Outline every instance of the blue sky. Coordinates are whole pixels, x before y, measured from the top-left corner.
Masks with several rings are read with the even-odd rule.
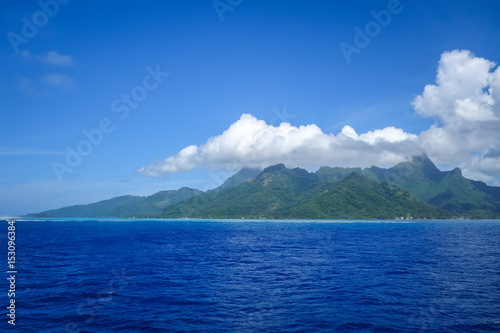
[[[4,1],[0,10],[1,115],[0,150],[0,216],[25,214],[80,203],[89,203],[123,194],[150,195],[157,191],[188,186],[204,190],[216,186],[242,166],[262,167],[279,161],[313,170],[320,165],[360,166],[390,166],[423,150],[444,170],[460,166],[466,176],[498,185],[500,170],[500,95],[500,72],[496,63],[500,62],[500,3],[496,1],[258,1],[243,0],[197,1],[134,1],[106,2],[49,0],[45,1]]]

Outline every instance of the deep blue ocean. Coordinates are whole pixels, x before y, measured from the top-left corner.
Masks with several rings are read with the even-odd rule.
[[[3,307],[0,332],[500,332],[500,221],[371,221],[330,222],[143,220],[57,220],[53,221],[16,221],[16,326],[9,325],[6,308],[8,304],[7,221],[0,222],[0,234],[4,257],[0,303]]]

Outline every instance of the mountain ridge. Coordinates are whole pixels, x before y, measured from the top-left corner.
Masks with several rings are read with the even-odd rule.
[[[299,168],[288,169],[283,163],[270,166],[262,170],[247,168],[242,169],[227,179],[221,186],[205,192],[187,188],[177,190],[161,191],[147,197],[121,196],[87,205],[78,205],[42,212],[35,215],[41,217],[167,217],[180,218],[184,217],[219,218],[320,218],[362,218],[392,218],[409,215],[424,218],[448,218],[453,216],[471,218],[500,218],[500,187],[493,187],[481,182],[464,178],[460,169],[440,171],[428,157],[424,154],[386,169],[374,166],[366,169],[322,166],[315,173]],[[385,211],[372,206],[367,198],[372,198],[381,207],[385,207]],[[413,209],[414,213],[402,211],[404,207]],[[357,207],[358,213],[353,212],[352,207]],[[330,209],[337,206],[335,213]]]
[[[35,214],[36,217],[129,217],[151,217],[160,213],[167,205],[180,202],[202,192],[198,190],[185,187],[176,190],[158,191],[152,195],[143,197],[130,195],[120,196],[90,204],[82,205],[75,205],[47,211]]]
[[[348,175],[339,181],[331,183],[322,181],[318,175],[299,168],[289,169],[280,164],[265,169],[254,180],[223,192],[218,195],[204,194],[170,206],[163,211],[161,217],[172,218],[180,217],[191,218],[212,218],[293,219],[367,219],[371,218],[386,219],[406,217],[411,216],[417,218],[451,218],[453,214],[445,210],[437,208],[418,199],[408,192],[386,182],[376,182],[354,172]]]

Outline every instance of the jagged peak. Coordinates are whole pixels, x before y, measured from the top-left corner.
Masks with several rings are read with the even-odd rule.
[[[458,168],[456,168],[452,170],[451,171],[454,176],[458,176],[463,177],[462,172],[462,170],[461,169],[457,167]]]
[[[405,170],[404,173],[408,174],[412,173],[419,172],[435,180],[438,180],[442,176],[443,172],[439,170],[429,157],[424,153],[410,156],[407,161],[400,163],[389,169],[396,170]]]
[[[429,156],[424,152],[419,153],[421,154],[415,154],[410,156],[409,158],[411,162],[415,162],[422,161],[430,160]]]
[[[426,153],[420,153],[422,154],[418,154],[412,155],[407,157],[405,162],[398,163],[401,164],[422,165],[431,165],[435,166],[431,159],[430,159]]]
[[[184,187],[179,188],[177,191],[190,191],[201,192],[201,191],[196,189],[184,186]],[[170,191],[174,192],[177,190],[172,190]]]
[[[273,165],[266,168],[262,171],[262,173],[266,173],[278,171],[285,170],[287,170],[286,166],[282,163],[278,163],[280,164]]]

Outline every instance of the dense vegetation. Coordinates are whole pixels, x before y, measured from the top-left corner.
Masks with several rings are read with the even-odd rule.
[[[411,161],[405,162],[388,169],[373,167],[365,169],[355,168],[336,168],[322,167],[317,173],[323,180],[333,182],[343,178],[348,172],[355,172],[369,179],[377,181],[385,181],[406,190],[414,195],[419,199],[427,202],[436,207],[452,211],[455,215],[470,218],[500,218],[500,188],[488,186],[482,182],[470,180],[464,177],[459,168],[449,171],[440,171],[426,155],[413,157]]]
[[[54,210],[51,210],[36,214],[37,217],[154,217],[161,213],[163,209],[169,205],[182,201],[201,193],[201,191],[187,188],[182,188],[178,190],[161,191],[147,197],[133,196],[121,196],[91,204],[83,205],[76,205]]]
[[[389,219],[405,217],[434,219],[455,217],[476,218],[500,218],[500,188],[488,186],[484,183],[464,178],[460,170],[440,171],[426,155],[414,157],[408,161],[387,169],[375,167],[362,169],[357,168],[321,167],[316,173],[310,173],[300,168],[288,169],[282,164],[269,167],[262,171],[245,168],[226,180],[223,185],[211,191],[203,192],[187,188],[182,188],[176,191],[162,191],[148,197],[122,196],[92,204],[67,207],[37,214],[42,217],[146,217],[193,218],[269,218],[292,219]]]
[[[283,218],[306,219],[367,219],[371,218],[390,219],[403,217],[424,218],[448,218],[453,215],[449,212],[435,207],[418,199],[408,192],[386,182],[376,182],[363,177],[355,173],[350,174],[341,180],[333,183],[323,181],[317,175],[301,169],[287,169],[282,165],[277,165],[266,169],[255,179],[217,194],[206,193],[166,208],[162,214],[163,217],[220,218]]]

